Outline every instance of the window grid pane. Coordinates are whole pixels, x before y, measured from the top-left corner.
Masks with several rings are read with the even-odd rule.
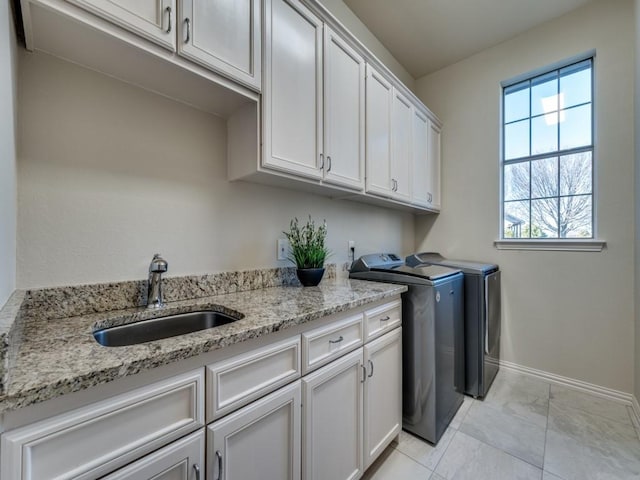
[[[503,89],[503,99],[502,238],[560,239],[565,238],[593,238],[593,141],[592,58],[529,79]]]

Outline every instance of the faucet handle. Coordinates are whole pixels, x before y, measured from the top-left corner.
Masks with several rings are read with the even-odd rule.
[[[162,258],[160,254],[155,254],[151,262],[149,269],[149,273],[165,273],[168,269],[168,262]]]

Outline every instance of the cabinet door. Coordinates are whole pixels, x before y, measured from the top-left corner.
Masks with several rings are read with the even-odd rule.
[[[367,64],[366,85],[366,192],[384,196],[392,196],[390,171],[391,153],[391,144],[390,140],[391,130],[391,109],[393,93],[391,84],[371,66]]]
[[[342,480],[359,478],[363,470],[362,440],[363,396],[362,347],[356,351],[335,361],[303,379],[303,467],[305,480]]]
[[[318,179],[322,177],[321,165],[322,145],[322,21],[301,4],[293,0],[265,0],[265,62],[263,126],[264,131],[263,138],[264,145],[263,166],[292,174]]]
[[[365,470],[371,464],[401,430],[402,420],[402,329],[398,328],[371,342],[364,347],[364,365],[367,371],[367,377],[365,383],[364,408],[364,462]]]
[[[409,202],[411,198],[410,171],[412,159],[411,155],[412,147],[411,143],[412,139],[412,119],[413,117],[412,106],[408,99],[400,92],[394,88],[392,111],[392,124],[391,143],[392,147],[391,166],[391,174],[393,197],[399,200]]]
[[[175,32],[176,16],[175,0],[139,0],[135,1],[127,0],[69,0],[69,1],[130,31],[147,39],[159,44],[172,51],[176,51],[176,36]]]
[[[364,185],[364,175],[365,95],[365,63],[363,57],[325,25],[324,30],[324,116],[325,154],[324,178],[327,182],[362,190]]]
[[[104,480],[137,480],[142,479],[165,480],[204,480],[206,477],[204,469],[205,449],[205,438],[204,427],[198,431],[171,444],[101,479]]]
[[[301,407],[300,380],[273,393],[210,425],[207,430],[207,471],[210,478],[218,480],[260,480],[267,479],[290,480],[300,479],[300,425]]]
[[[430,188],[431,182],[429,178],[430,173],[430,168],[428,154],[428,143],[429,127],[430,121],[424,113],[414,107],[413,111],[412,146],[412,203],[419,206],[430,207]]]
[[[441,206],[441,131],[440,127],[431,121],[429,123],[428,145],[429,173],[428,177],[430,182],[429,192],[430,200],[430,207],[436,210],[440,210]]]
[[[208,68],[215,70],[240,82],[259,90],[261,85],[261,0],[218,0],[212,1],[182,0],[179,19],[181,28],[178,45],[180,54]]]
[[[0,442],[0,478],[15,480],[38,480],[45,479],[70,480],[93,480],[117,469],[191,432],[204,425],[204,369],[197,369],[64,413],[3,433]]]

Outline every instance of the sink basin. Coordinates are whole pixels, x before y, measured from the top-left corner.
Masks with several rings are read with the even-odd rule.
[[[198,311],[155,318],[94,331],[94,337],[99,344],[109,347],[128,346],[190,333],[227,324],[239,319],[216,311]]]

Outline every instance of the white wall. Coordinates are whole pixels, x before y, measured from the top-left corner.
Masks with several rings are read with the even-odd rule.
[[[0,156],[0,309],[4,305],[16,286],[16,213],[17,195],[15,130],[16,118],[15,112],[16,80],[17,70],[15,62],[16,53],[15,36],[11,11],[9,2],[0,2]]]
[[[417,81],[418,94],[443,122],[443,212],[436,218],[422,218],[416,221],[416,245],[422,250],[440,251],[451,257],[463,257],[498,263],[503,271],[503,308],[502,359],[626,392],[633,390],[634,332],[634,283],[633,78],[634,27],[631,0],[600,0]],[[501,81],[596,48],[597,52],[595,63],[596,159],[598,237],[606,240],[608,247],[603,253],[499,251],[492,244],[499,234],[499,157]]]
[[[329,261],[346,262],[348,240],[356,240],[357,253],[376,251],[410,252],[414,245],[414,216],[383,208],[240,182],[231,183],[226,180],[226,129],[224,120],[47,55],[20,53],[19,209],[18,283],[21,288],[145,278],[152,253],[161,252],[169,262],[171,275],[179,275],[284,265],[276,261],[276,240],[294,215],[304,220],[309,213],[318,221],[326,218],[329,230],[328,243],[334,254]]]
[[[415,80],[364,24],[342,0],[321,0],[322,4],[348,29],[382,62],[411,90],[415,92]]]
[[[635,203],[637,206],[640,201],[640,0],[635,0],[635,96]],[[640,208],[636,207],[635,224],[635,353],[634,370],[635,374],[634,391],[636,399],[640,400]]]

